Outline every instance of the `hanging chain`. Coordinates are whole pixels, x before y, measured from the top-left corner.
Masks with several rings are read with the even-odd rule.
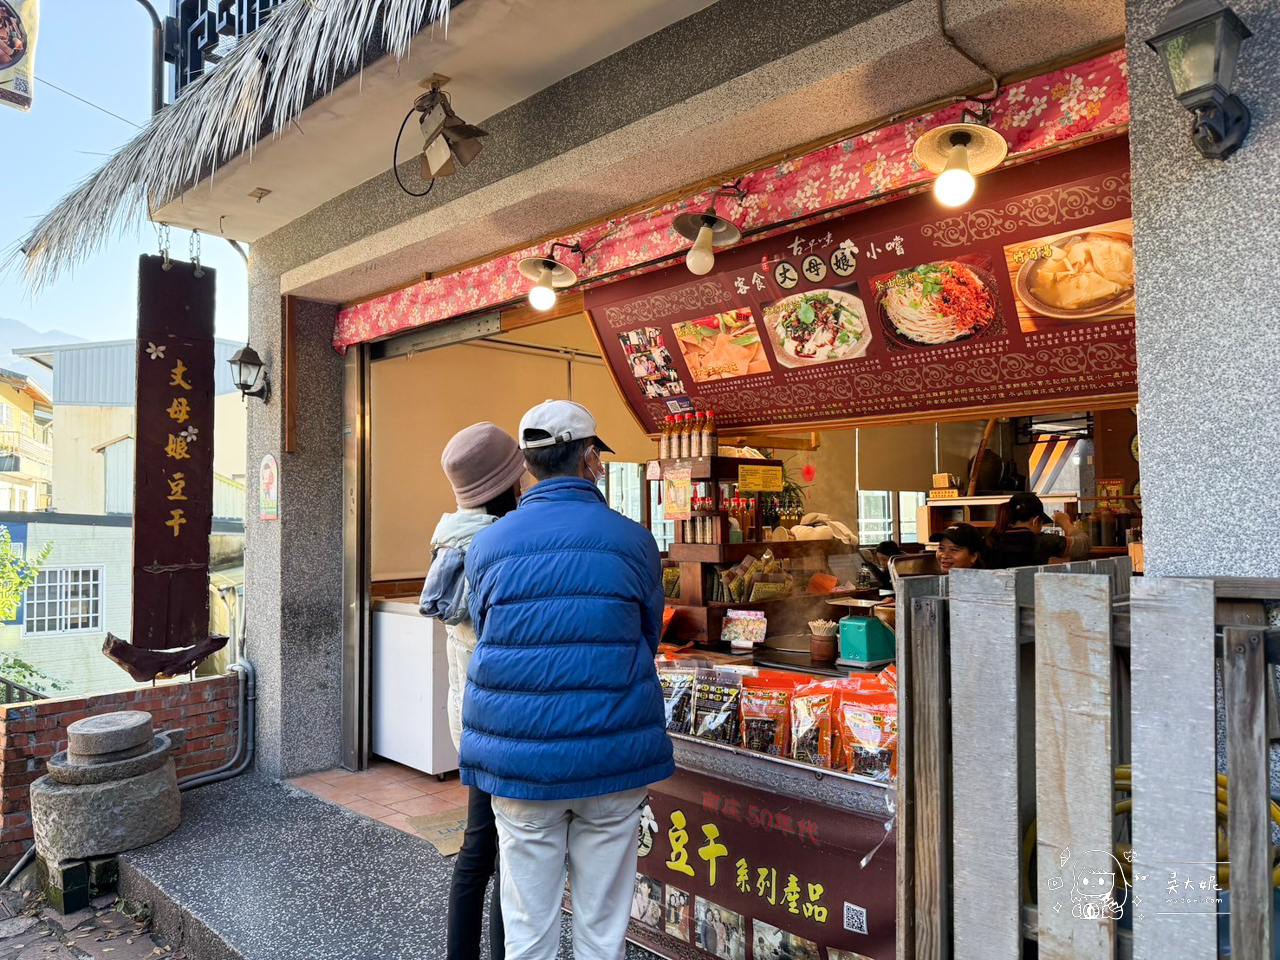
[[[193,230],[189,242],[189,248],[190,258],[195,267],[194,271],[194,275],[197,279],[202,278],[205,274],[200,262],[201,244],[200,234],[198,230]]]
[[[170,247],[170,229],[168,224],[161,223],[155,225],[156,236],[160,255],[163,257],[162,269],[166,272],[170,270],[172,265],[170,259],[169,253]]]

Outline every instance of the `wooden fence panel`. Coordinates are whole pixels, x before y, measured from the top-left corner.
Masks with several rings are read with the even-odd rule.
[[[951,956],[951,928],[950,915],[951,861],[949,695],[949,658],[947,600],[940,597],[920,597],[914,601],[911,634],[914,764],[917,777],[914,787],[915,811],[915,951],[917,960],[945,960]]]
[[[1169,873],[1186,871],[1182,864],[1200,864],[1196,871],[1207,874],[1216,858],[1215,747],[1214,585],[1212,580],[1145,578],[1133,582],[1131,601],[1132,795],[1133,873],[1149,879],[1135,883],[1133,913],[1134,960],[1197,960],[1216,956],[1217,918],[1210,912],[1195,914],[1163,910],[1158,901]]]
[[[1265,717],[1266,696],[1265,686],[1270,677],[1266,659],[1265,633],[1261,628],[1227,627],[1223,630],[1224,662],[1223,674],[1226,705],[1228,812],[1231,908],[1230,933],[1233,958],[1271,958],[1272,910],[1271,855],[1267,756],[1268,746]]]
[[[1077,870],[1111,855],[1113,804],[1111,684],[1111,582],[1108,576],[1040,573],[1036,577],[1036,639],[1037,767],[1038,935],[1040,960],[1112,960],[1115,956],[1114,919],[1075,915],[1090,905],[1076,900],[1088,892]],[[1049,905],[1048,883],[1060,878],[1064,886],[1055,893],[1062,910]]]
[[[916,954],[915,853],[915,727],[912,716],[915,703],[911,685],[914,674],[912,647],[913,606],[916,598],[945,595],[947,586],[945,577],[906,577],[897,582],[896,646],[899,689],[899,774],[895,815],[897,828],[897,929],[896,960],[914,960]]]
[[[1019,738],[1031,734],[1019,729],[1019,618],[1016,570],[956,570],[952,571],[950,589],[953,888],[954,957],[958,960],[988,960],[992,957],[1018,957],[1021,952],[1021,846],[1019,804]]]

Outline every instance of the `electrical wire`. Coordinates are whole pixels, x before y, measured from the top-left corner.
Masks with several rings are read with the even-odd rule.
[[[54,84],[41,78],[37,75],[35,78],[37,83],[45,85],[109,116],[131,125],[137,129],[141,129],[141,125],[129,120]]]
[[[393,150],[393,163],[392,167],[395,178],[402,191],[412,197],[423,197],[429,194],[435,186],[436,178],[431,179],[426,190],[415,193],[406,187],[400,177],[398,169],[398,149],[401,138],[408,121],[417,110],[416,104],[406,115],[398,132]]]

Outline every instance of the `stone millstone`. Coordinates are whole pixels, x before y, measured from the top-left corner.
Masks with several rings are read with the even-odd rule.
[[[58,783],[49,776],[40,777],[30,787],[31,815],[37,850],[46,861],[81,860],[123,852],[158,841],[176,829],[180,822],[180,799],[174,765],[167,761],[162,767],[140,776],[103,783],[78,785]]]
[[[153,735],[151,714],[143,711],[120,711],[86,718],[71,724],[67,729],[70,757],[73,762],[80,758],[88,759],[105,754],[119,754],[150,743]]]
[[[102,783],[127,779],[148,773],[163,766],[168,760],[172,750],[172,744],[167,733],[154,736],[152,744],[138,751],[129,751],[134,755],[107,762],[101,761],[91,764],[71,762],[66,751],[55,754],[48,762],[48,775],[59,783],[77,785]]]

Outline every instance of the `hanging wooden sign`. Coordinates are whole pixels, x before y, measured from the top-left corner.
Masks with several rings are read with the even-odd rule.
[[[213,501],[214,297],[216,272],[189,264],[146,255],[140,257],[137,362],[133,593],[133,632],[130,644],[109,635],[103,651],[141,680],[187,672],[227,641],[209,636],[209,570]]]

